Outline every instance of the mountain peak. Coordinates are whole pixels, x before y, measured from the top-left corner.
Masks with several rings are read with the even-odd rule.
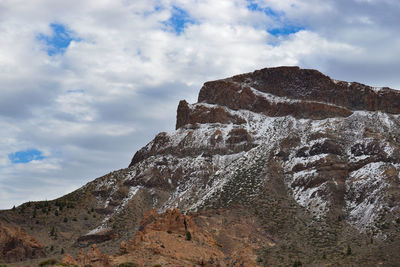
[[[333,117],[348,117],[354,110],[379,111],[395,114],[400,114],[400,92],[387,88],[375,88],[355,82],[351,83],[334,80],[318,71],[310,69],[302,69],[298,67],[278,67],[274,68],[266,68],[220,80],[208,82],[201,88],[198,99],[198,103],[215,104],[235,110],[243,109],[275,117],[291,115],[296,118],[323,119]],[[183,121],[191,121],[189,114],[178,114],[177,128],[183,125]],[[188,112],[189,108],[185,110],[178,108],[178,112]]]
[[[240,124],[245,123],[244,119],[227,112],[225,108],[232,110],[247,110],[273,117],[292,116],[299,119],[322,119],[338,117],[348,117],[356,110],[373,111],[380,111],[395,114],[400,114],[400,95],[398,91],[387,88],[375,88],[355,82],[351,83],[334,80],[318,71],[309,69],[301,69],[297,67],[278,67],[258,70],[251,73],[238,75],[228,78],[204,83],[200,91],[197,104],[190,105],[185,101],[181,101],[178,106],[177,115],[176,130],[187,124],[206,123],[229,123]]]

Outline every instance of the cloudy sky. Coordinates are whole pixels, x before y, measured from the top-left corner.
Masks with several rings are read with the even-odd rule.
[[[400,87],[400,1],[396,0],[116,0],[70,0],[66,1],[44,0],[0,0],[0,209],[8,208],[26,201],[50,199],[63,195],[108,172],[128,166],[133,154],[161,131],[170,131],[174,129],[177,104],[181,98],[195,103],[200,88],[205,81],[222,78],[266,67],[285,65],[298,65],[304,68],[315,68],[336,79],[361,82],[376,86]]]

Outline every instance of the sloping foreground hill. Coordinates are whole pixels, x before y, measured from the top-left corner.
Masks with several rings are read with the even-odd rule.
[[[133,239],[146,212],[153,208],[163,213],[168,209],[178,208],[184,212],[219,209],[235,212],[239,206],[257,219],[263,230],[277,242],[275,246],[262,246],[257,252],[259,264],[288,266],[299,260],[308,266],[334,266],[338,265],[373,266],[379,265],[394,266],[399,263],[400,195],[399,179],[400,161],[400,92],[387,88],[374,88],[363,84],[336,81],[315,70],[307,70],[294,67],[281,67],[260,70],[204,84],[200,91],[198,103],[190,104],[182,100],[178,106],[176,130],[170,133],[161,133],[135,154],[128,168],[113,172],[97,179],[78,190],[55,201],[23,204],[15,210],[0,212],[0,219],[21,227],[46,245],[50,255],[60,257],[60,250],[76,255],[81,248],[94,244],[109,256],[118,250],[120,242]]]
[[[165,266],[257,266],[257,258],[256,251],[263,246],[274,246],[275,242],[263,231],[256,218],[239,207],[234,210],[224,210],[206,211],[184,215],[178,209],[168,210],[164,214],[159,214],[154,210],[150,210],[145,216],[134,238],[127,242],[122,242],[119,251],[114,256],[104,255],[95,245],[85,254],[83,249],[75,259],[69,255],[64,256],[63,263],[68,264],[78,264],[83,266],[86,264],[106,266],[117,266],[122,263],[132,262],[139,266],[153,266],[157,264]]]

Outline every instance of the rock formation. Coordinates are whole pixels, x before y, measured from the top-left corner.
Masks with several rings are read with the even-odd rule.
[[[111,267],[111,257],[107,255],[102,253],[100,249],[94,244],[94,246],[93,244],[87,253],[86,254],[84,249],[81,249],[76,259],[72,258],[74,257],[69,254],[66,254],[63,258],[61,262],[66,265],[71,265],[75,266],[76,265],[80,266],[107,267]]]
[[[246,266],[259,264],[292,266],[298,260],[309,266],[394,265],[400,261],[396,248],[400,247],[400,93],[396,90],[334,80],[315,70],[301,69],[295,66],[264,69],[204,84],[200,91],[197,103],[190,104],[183,100],[179,103],[175,131],[161,133],[134,155],[128,168],[113,172],[97,179],[61,199],[72,203],[76,209],[62,213],[78,217],[76,226],[64,226],[60,234],[70,247],[95,242],[104,251],[112,244],[123,241],[112,263],[134,261],[139,264],[217,265],[242,263]],[[95,248],[89,258],[103,259]],[[256,235],[245,226],[256,224]],[[193,240],[185,241],[185,232],[191,232]],[[50,203],[51,208],[61,212],[59,204]],[[46,209],[40,219],[49,220]],[[15,223],[25,221],[14,214]],[[250,251],[243,248],[242,243],[250,247]],[[223,209],[224,218],[217,214]],[[43,227],[42,234],[50,231]],[[227,232],[222,229],[228,226]]]
[[[22,229],[18,228],[16,229],[8,227],[4,225],[0,221],[0,251],[2,258],[7,262],[17,262],[29,259],[42,257],[46,255],[44,246],[42,245],[34,238],[25,233]]]
[[[169,210],[160,215],[154,209],[146,213],[133,240],[126,242],[121,242],[119,253],[114,256],[105,256],[94,244],[87,254],[82,249],[76,259],[69,255],[64,256],[62,263],[66,264],[83,266],[87,265],[98,266],[118,266],[122,263],[127,262],[135,263],[139,267],[158,264],[165,266],[256,266],[256,250],[265,245],[274,246],[274,242],[266,236],[256,219],[238,207],[235,214],[243,216],[234,216],[225,210],[214,211],[184,215],[179,209]]]

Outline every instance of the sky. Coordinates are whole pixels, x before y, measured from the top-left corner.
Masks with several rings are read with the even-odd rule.
[[[317,69],[335,79],[360,82],[374,86],[387,86],[400,89],[400,1],[396,0],[116,0],[72,0],[66,1],[44,0],[29,1],[21,0],[0,0],[0,209],[7,209],[27,201],[53,199],[75,190],[90,181],[111,171],[127,167],[135,152],[153,139],[158,132],[174,130],[178,102],[182,99],[196,103],[198,92],[204,82],[268,67],[286,65]]]

